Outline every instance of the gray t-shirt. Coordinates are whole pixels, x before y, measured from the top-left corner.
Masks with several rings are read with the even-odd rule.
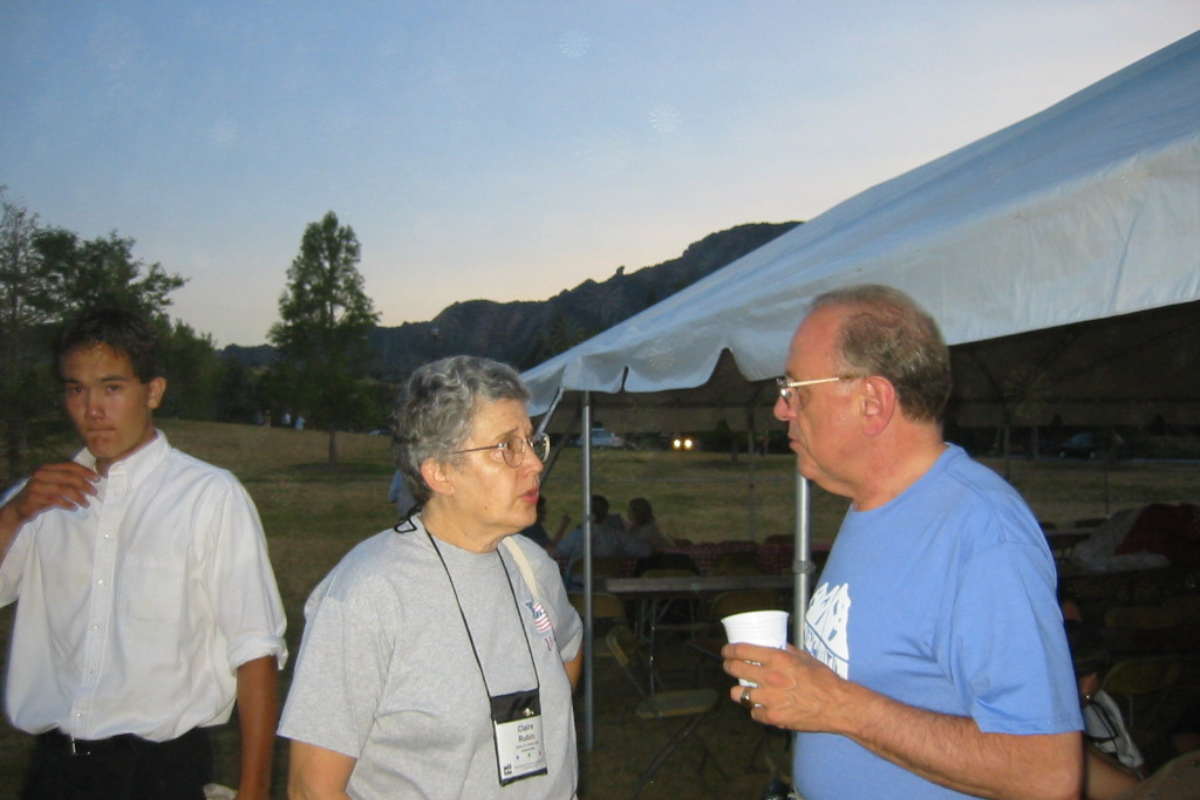
[[[533,597],[506,548],[478,555],[437,540],[445,567],[417,517],[415,532],[385,531],[356,546],[316,588],[306,603],[306,628],[279,734],[357,758],[348,786],[349,795],[357,800],[481,798],[568,800],[577,785],[577,754],[570,685],[562,665],[576,656],[582,641],[582,622],[568,600],[554,562],[534,543],[515,537],[533,567],[549,626],[537,611]],[[548,773],[499,786],[489,696],[530,689],[539,684]],[[476,661],[454,590],[458,595],[480,663]]]

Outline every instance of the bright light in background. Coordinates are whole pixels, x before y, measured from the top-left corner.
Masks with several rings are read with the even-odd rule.
[[[363,248],[362,272],[385,325],[427,320],[456,300],[542,300],[589,279],[606,280],[620,265],[632,270],[677,257],[692,241],[740,223],[807,219],[867,188],[1040,110],[1200,28],[1200,5],[1190,0],[1014,0],[1008,3],[916,2],[685,4],[647,0],[590,4],[248,2],[183,6],[138,0],[100,4],[58,4],[13,0],[0,6],[0,184],[48,223],[93,239],[114,229],[137,240],[135,254],[191,279],[175,296],[174,315],[223,344],[264,342],[305,226],[332,210],[356,231]]]

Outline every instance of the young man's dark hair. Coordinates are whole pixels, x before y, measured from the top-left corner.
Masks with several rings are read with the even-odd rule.
[[[98,307],[83,311],[67,323],[60,333],[54,345],[55,370],[60,369],[64,357],[76,349],[104,345],[116,352],[127,356],[137,378],[144,383],[163,375],[161,360],[161,345],[158,331],[152,322],[140,314],[118,308]]]

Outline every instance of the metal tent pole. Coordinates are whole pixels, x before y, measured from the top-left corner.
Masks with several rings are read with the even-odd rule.
[[[808,602],[815,576],[815,565],[811,558],[811,489],[809,481],[797,472],[796,480],[795,501],[796,520],[795,525],[793,570],[794,574],[794,598],[792,620],[792,643],[798,648],[803,649],[803,639]],[[795,752],[796,732],[790,736],[793,754]]]
[[[749,513],[748,540],[758,542],[756,515],[756,457],[755,432],[752,427],[747,433],[748,455],[748,507]]]
[[[793,571],[795,575],[794,605],[792,624],[793,643],[798,647],[802,647],[803,641],[804,621],[815,575],[815,565],[811,558],[811,491],[809,481],[797,472],[795,498],[796,521],[795,526]]]
[[[584,749],[590,751],[594,750],[594,651],[593,600],[593,567],[592,544],[593,540],[591,490],[592,477],[591,448],[592,410],[590,392],[585,392],[583,399],[582,475],[584,550],[584,646],[585,650],[584,671],[585,710]]]

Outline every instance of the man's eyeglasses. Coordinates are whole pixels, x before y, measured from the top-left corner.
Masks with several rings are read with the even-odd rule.
[[[550,440],[547,434],[538,434],[531,437],[510,436],[493,445],[452,451],[451,455],[456,454],[492,450],[499,450],[506,464],[513,468],[519,467],[523,462],[527,451],[532,450],[539,460],[544,462],[548,457],[550,450]]]
[[[839,376],[835,377],[798,381],[794,381],[790,380],[786,377],[779,377],[775,379],[779,390],[780,396],[785,402],[789,402],[795,394],[793,390],[800,387],[852,379],[855,376]]]

